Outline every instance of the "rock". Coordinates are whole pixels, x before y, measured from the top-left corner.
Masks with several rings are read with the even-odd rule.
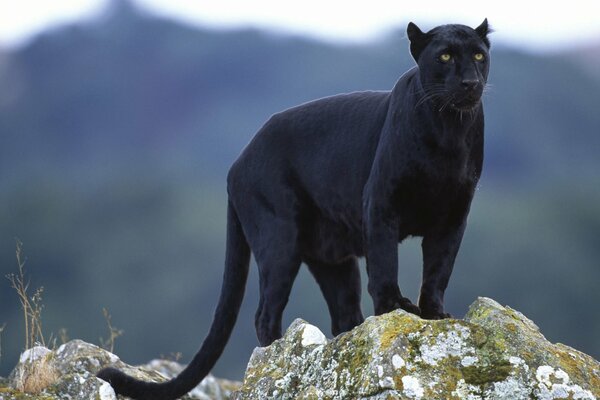
[[[137,378],[149,381],[164,381],[182,370],[183,366],[177,363],[161,360],[156,360],[144,366],[134,367],[123,363],[117,356],[94,345],[78,340],[73,340],[52,351],[44,347],[37,346],[24,352],[21,356],[19,362],[7,380],[0,380],[0,400],[15,400],[19,399],[44,400],[66,399],[79,400],[110,400],[125,399],[117,395],[108,383],[96,378],[96,374],[102,367],[111,366],[116,367]],[[239,383],[215,378],[209,374],[195,389],[182,399],[219,400],[229,399],[232,392],[239,388]]]
[[[225,399],[229,399],[232,393],[240,388],[241,383],[224,379],[218,379],[210,374],[204,378],[200,384],[188,394],[191,399],[210,400]],[[143,366],[145,369],[157,371],[166,377],[170,379],[178,375],[185,367],[177,362],[166,360],[154,360]]]
[[[283,338],[264,348],[256,348],[252,355],[242,384],[209,376],[183,399],[230,399],[311,399],[391,399],[540,400],[564,399],[587,400],[600,398],[600,363],[589,356],[567,346],[548,342],[535,324],[520,313],[486,298],[479,298],[471,306],[464,320],[449,319],[437,321],[428,321],[400,310],[376,317],[371,317],[353,330],[330,340],[317,328],[299,319],[290,326]],[[100,368],[111,365],[141,380],[163,381],[178,374],[183,367],[178,363],[157,359],[144,366],[133,367],[121,362],[117,356],[85,342],[74,340],[53,351],[39,346],[24,352],[9,379],[0,378],[0,400],[50,400],[63,399],[118,400],[110,385],[94,376]]]
[[[486,399],[526,400],[575,399],[596,399],[600,394],[600,363],[591,357],[567,346],[548,342],[534,323],[517,311],[486,298],[479,298],[471,306],[464,320],[450,319],[435,321],[425,320],[400,310],[376,317],[369,317],[360,327],[327,341],[317,328],[299,319],[292,323],[283,338],[264,348],[256,348],[251,357],[241,389],[231,397],[236,400],[249,399],[451,399],[481,400]]]

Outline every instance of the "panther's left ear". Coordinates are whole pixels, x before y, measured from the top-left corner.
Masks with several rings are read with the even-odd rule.
[[[489,49],[490,45],[490,42],[487,36],[487,35],[493,31],[489,26],[487,18],[484,19],[484,20],[475,30],[478,35],[486,45]]]

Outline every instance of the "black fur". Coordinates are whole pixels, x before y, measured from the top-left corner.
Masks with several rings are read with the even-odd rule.
[[[319,285],[329,307],[334,336],[364,321],[360,306],[360,279],[356,258],[367,257],[368,287],[377,315],[401,308],[426,318],[437,319],[449,317],[443,308],[443,298],[466,225],[467,214],[482,169],[484,117],[480,99],[489,71],[489,28],[486,19],[476,30],[462,25],[444,25],[425,33],[412,23],[407,27],[411,53],[419,65],[404,74],[391,91],[353,93],[334,96],[307,103],[276,114],[264,125],[231,168],[228,178],[229,203],[225,273],[221,295],[210,332],[192,362],[177,378],[162,384],[139,382],[114,369],[105,369],[98,375],[110,382],[118,393],[145,400],[177,398],[193,388],[210,370],[222,352],[235,322],[244,291],[251,248],[259,267],[260,301],[255,320],[259,342],[264,346],[281,337],[281,318],[294,280],[302,262],[306,263]],[[402,296],[397,283],[397,244],[409,236],[422,236],[423,277],[418,306]]]

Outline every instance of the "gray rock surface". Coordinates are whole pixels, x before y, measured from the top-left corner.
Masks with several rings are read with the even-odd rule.
[[[69,399],[74,400],[116,400],[125,398],[117,395],[109,384],[99,379],[94,375],[102,368],[110,365],[140,379],[159,382],[176,375],[183,369],[182,365],[170,361],[156,360],[144,366],[134,367],[123,363],[117,356],[94,345],[78,340],[73,340],[52,351],[44,347],[38,346],[28,350],[21,355],[19,363],[8,378],[0,381],[0,400],[20,400],[24,399],[41,400]],[[225,400],[230,398],[231,393],[239,387],[239,383],[215,378],[209,375],[191,392],[182,399],[189,400]]]
[[[257,399],[462,399],[470,400],[499,399],[513,400],[596,399],[600,394],[600,364],[591,357],[567,346],[548,342],[535,324],[520,313],[487,298],[479,298],[471,307],[464,320],[451,319],[436,321],[424,320],[400,310],[377,317],[371,317],[352,331],[329,340],[315,327],[299,319],[293,323],[282,338],[268,347],[255,349],[248,366],[242,388],[232,396],[235,400]]]
[[[464,320],[453,319],[429,321],[399,310],[377,317],[371,317],[353,330],[330,340],[317,328],[299,319],[290,326],[283,338],[264,348],[256,348],[250,359],[243,384],[209,377],[183,399],[221,400],[272,399],[282,400],[291,399],[383,399],[545,400],[561,399],[590,400],[600,398],[600,362],[568,346],[548,342],[535,324],[519,312],[487,298],[479,298],[471,306]],[[74,340],[53,351],[39,346],[26,351],[8,379],[0,378],[0,400],[48,400],[63,399],[118,400],[109,384],[94,377],[99,368],[111,365],[143,380],[162,381],[178,374],[184,366],[170,361],[153,361],[145,366],[133,367],[121,362],[117,356],[85,342]]]

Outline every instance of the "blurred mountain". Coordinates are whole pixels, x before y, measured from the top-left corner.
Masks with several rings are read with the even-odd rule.
[[[276,33],[253,30],[218,31],[193,27],[152,15],[124,1],[114,1],[106,13],[93,20],[47,31],[20,48],[0,53],[0,261],[2,275],[14,270],[14,236],[24,241],[33,286],[46,287],[46,328],[54,332],[65,326],[72,336],[92,341],[105,334],[101,308],[109,307],[115,325],[126,330],[115,349],[127,362],[141,362],[161,354],[183,351],[188,360],[206,331],[217,297],[222,274],[227,168],[266,119],[277,111],[315,98],[347,91],[391,88],[400,75],[413,65],[402,31],[379,42],[366,45],[335,45]],[[448,295],[448,310],[460,316],[477,295],[491,296],[532,316],[552,340],[559,340],[600,358],[600,322],[596,316],[600,295],[595,286],[600,279],[598,238],[600,234],[600,112],[600,80],[583,70],[575,54],[532,55],[506,48],[493,48],[490,90],[486,95],[486,152],[485,171]],[[251,275],[247,297],[234,337],[216,371],[221,376],[238,379],[256,342],[252,322],[257,300],[256,275]],[[0,374],[15,364],[22,337],[18,301],[6,282],[0,293],[0,326],[5,323]],[[325,302],[312,294],[317,288],[306,272],[301,272],[286,313],[287,320],[300,316],[328,330]],[[416,298],[421,260],[417,241],[401,245],[401,288]],[[365,313],[372,313],[369,298],[365,296]]]
[[[200,159],[223,170],[264,119],[273,112],[301,101],[345,91],[390,88],[399,75],[413,64],[401,35],[370,46],[337,46],[255,31],[234,31],[218,32],[197,29],[148,15],[121,1],[114,2],[108,13],[94,23],[70,26],[41,35],[27,46],[8,55],[3,64],[0,118],[2,167],[22,167],[19,163],[57,161],[64,166],[104,156],[132,158],[161,157],[166,148],[187,148],[186,156]],[[575,72],[571,63],[559,57],[536,57],[499,48],[493,55],[492,89],[488,97],[488,135],[492,145],[488,147],[488,173],[502,176],[513,173],[521,164],[544,165],[543,172],[547,175],[547,165],[568,157],[595,158],[594,147],[600,144],[600,136],[591,134],[600,124],[600,115],[594,111],[599,99],[598,84]],[[528,167],[527,172],[540,172]]]
[[[600,81],[600,40],[595,43],[590,44],[576,48],[569,52],[568,54],[572,63],[582,69],[587,74]]]

